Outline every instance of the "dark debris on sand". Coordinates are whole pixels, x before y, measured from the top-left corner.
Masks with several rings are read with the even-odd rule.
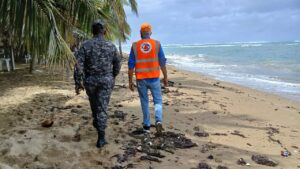
[[[195,132],[194,135],[200,137],[207,137],[210,135],[206,132],[202,131],[201,132],[199,131],[197,132]]]
[[[171,149],[175,150],[177,148],[183,149],[197,146],[197,144],[196,144],[191,141],[191,139],[186,138],[184,134],[176,133],[168,131],[163,133],[160,137],[148,137],[144,135],[144,133],[143,129],[139,129],[132,131],[129,135],[135,138],[139,138],[143,140],[142,142],[143,142],[142,146],[150,145],[151,148],[153,148],[162,150]]]
[[[228,167],[219,165],[218,167],[217,165],[217,169],[228,169]]]
[[[124,169],[126,168],[120,165],[115,165],[115,166],[110,169]]]
[[[201,153],[205,153],[210,151],[216,148],[217,148],[218,145],[217,144],[210,143],[202,145],[201,150],[200,149]]]
[[[159,136],[154,135],[145,133],[142,127],[135,130],[133,130],[133,126],[128,129],[129,134],[133,139],[126,142],[122,142],[122,148],[124,151],[123,153],[114,155],[110,158],[116,158],[118,164],[113,168],[117,169],[120,168],[124,168],[124,164],[128,163],[131,159],[140,155],[139,159],[148,161],[157,162],[161,162],[160,159],[166,157],[165,153],[169,153],[173,154],[178,149],[184,149],[191,148],[197,146],[197,144],[193,142],[183,134],[172,132],[170,131],[164,132]],[[111,117],[117,120],[121,120],[125,121],[127,114],[117,109]],[[133,118],[135,116],[130,116]],[[155,127],[155,125],[152,126]]]
[[[183,149],[195,147],[197,146],[197,144],[192,142],[191,139],[186,138],[184,134],[181,134],[168,131],[169,132],[164,132],[162,136],[153,139],[160,139],[161,143],[156,146],[162,149],[169,148],[173,149],[178,148]]]
[[[194,169],[212,169],[210,165],[206,163],[202,162],[199,163],[197,168],[191,168]]]
[[[119,110],[114,111],[114,114],[109,117],[114,118],[116,118],[120,120],[123,120],[124,121],[127,115],[128,114],[124,112]]]
[[[235,131],[229,134],[233,135],[240,136],[240,137],[245,138],[247,137],[239,132],[241,131],[233,130]]]
[[[252,160],[256,162],[257,164],[269,166],[274,167],[278,165],[278,162],[274,161],[274,160],[267,157],[268,156],[260,155],[252,155]]]
[[[170,81],[169,79],[168,84],[169,87],[174,87],[175,83],[174,81]],[[162,83],[163,83],[162,79],[161,82]]]
[[[52,126],[54,122],[55,121],[47,119],[45,120],[41,123],[42,128],[43,127],[48,128]]]
[[[159,162],[159,163],[162,161],[157,158],[147,155],[146,156],[142,156],[141,155],[140,160],[146,160],[150,161]]]
[[[138,142],[134,140],[130,140],[128,143],[123,146],[124,151],[125,150],[123,154],[117,154],[113,156],[112,157],[112,158],[116,157],[117,158],[117,162],[119,163],[123,163],[127,161],[128,161],[129,158],[132,157],[136,156],[137,152],[136,145],[138,145]]]
[[[191,139],[186,138],[184,134],[182,134],[171,132],[165,132],[159,137],[152,137],[148,134],[144,133],[143,129],[139,129],[132,131],[129,135],[136,139],[131,140],[123,145],[124,153],[122,154],[118,154],[111,157],[113,158],[117,158],[117,163],[121,164],[128,161],[130,157],[134,157],[139,153],[143,154],[142,155],[139,160],[144,160],[156,162],[161,162],[160,158],[164,158],[165,156],[162,152],[162,151],[173,154],[176,149],[184,149],[193,147],[197,146],[196,144],[191,141]]]
[[[240,158],[237,162],[238,165],[244,166],[248,164],[243,158]]]

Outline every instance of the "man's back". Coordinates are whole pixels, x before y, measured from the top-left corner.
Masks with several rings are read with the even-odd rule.
[[[109,75],[113,75],[113,64],[117,62],[119,62],[118,53],[116,48],[114,44],[103,39],[98,37],[95,37],[83,43],[82,46],[83,50],[78,52],[77,58],[78,57],[83,57],[82,55],[86,56],[85,57],[81,59],[84,59],[84,70],[83,70],[86,77],[93,76],[97,76],[99,75],[104,76]]]

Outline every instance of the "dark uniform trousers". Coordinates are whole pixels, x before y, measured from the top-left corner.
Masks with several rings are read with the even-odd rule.
[[[114,77],[110,76],[112,77],[105,77],[97,79],[99,80],[97,84],[86,84],[85,86],[86,92],[89,97],[90,106],[92,111],[93,121],[93,125],[97,130],[98,132],[105,131],[106,126],[108,117],[108,115],[107,111],[111,94],[114,86],[114,81],[115,81]]]

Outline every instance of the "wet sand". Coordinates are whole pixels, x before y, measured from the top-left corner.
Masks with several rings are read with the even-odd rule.
[[[252,155],[265,155],[279,163],[275,168],[293,169],[300,168],[300,103],[267,93],[232,84],[214,80],[203,75],[175,69],[169,65],[169,78],[171,86],[163,90],[164,114],[164,124],[165,132],[179,134],[197,145],[184,148],[172,147],[168,149],[160,147],[155,149],[160,155],[148,153],[142,149],[144,145],[161,145],[161,139],[154,136],[155,128],[151,128],[151,143],[147,142],[143,136],[135,137],[132,133],[137,129],[141,127],[142,117],[137,91],[131,92],[127,87],[127,68],[124,61],[121,74],[117,78],[115,89],[112,96],[108,112],[111,117],[108,122],[107,135],[108,145],[100,150],[95,147],[97,135],[92,125],[91,113],[87,97],[83,91],[80,96],[75,95],[72,79],[68,80],[61,78],[61,72],[57,72],[52,77],[42,68],[34,75],[27,74],[28,70],[20,69],[13,73],[0,73],[0,168],[74,168],[108,168],[117,167],[145,169],[153,168],[160,169],[184,169],[197,168],[199,163],[203,162],[214,168],[225,166],[229,168],[248,168],[250,167],[238,165],[237,161],[242,157],[253,168],[271,168],[256,163],[251,159]],[[42,127],[41,123],[46,120],[54,120],[52,127]],[[125,118],[113,117],[115,111],[119,111],[127,114]],[[286,157],[282,157],[280,152],[286,149],[293,155]],[[153,104],[149,108],[153,113]],[[163,140],[172,145],[172,141]],[[154,124],[154,113],[151,117]]]

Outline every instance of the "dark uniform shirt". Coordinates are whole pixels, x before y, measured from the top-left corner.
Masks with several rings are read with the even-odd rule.
[[[86,41],[82,44],[80,49],[75,54],[77,61],[77,66],[76,64],[74,75],[75,85],[79,86],[83,80],[84,85],[91,85],[99,83],[99,81],[103,81],[103,79],[110,77],[116,77],[120,70],[121,64],[121,60],[117,49],[114,44],[105,40],[100,36],[98,36]]]

